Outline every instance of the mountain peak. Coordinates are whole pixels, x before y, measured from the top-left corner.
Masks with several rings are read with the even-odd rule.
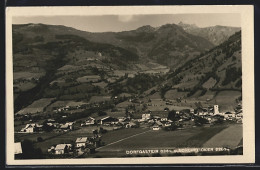
[[[145,25],[145,26],[140,27],[137,29],[135,30],[142,32],[150,32],[155,30],[155,28],[149,25]]]
[[[181,21],[177,24],[180,26],[184,28],[185,29],[193,28],[197,28],[199,27],[195,24],[188,24],[184,23]]]

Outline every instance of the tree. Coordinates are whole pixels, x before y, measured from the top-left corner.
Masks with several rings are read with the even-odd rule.
[[[26,139],[20,144],[22,145],[22,149],[23,153],[22,154],[22,158],[27,159],[35,159],[42,158],[42,152],[40,148],[34,148],[33,142],[30,140]]]
[[[200,126],[204,124],[208,123],[208,120],[204,118],[200,117],[195,117],[195,124],[199,126]]]
[[[53,126],[49,126],[47,123],[49,122],[46,120],[43,122],[43,125],[42,129],[47,132],[49,132],[53,130]]]
[[[103,116],[107,115],[107,113],[103,111],[99,111],[98,114],[98,116]]]
[[[168,119],[173,120],[171,121],[175,121],[176,115],[176,111],[174,110],[170,111],[169,111],[168,115]]]

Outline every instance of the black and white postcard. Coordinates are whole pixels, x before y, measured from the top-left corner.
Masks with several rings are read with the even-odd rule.
[[[72,7],[7,7],[6,12],[6,44],[7,48],[6,63],[6,120],[7,128],[6,153],[8,165],[62,165],[85,164],[142,164],[229,163],[254,163],[255,156],[254,101],[254,53],[253,6],[247,5],[225,6],[126,6],[114,7],[110,6]]]

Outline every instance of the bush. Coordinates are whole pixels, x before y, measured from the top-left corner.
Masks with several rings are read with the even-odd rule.
[[[37,142],[42,142],[43,140],[43,138],[42,137],[38,137],[37,140]]]

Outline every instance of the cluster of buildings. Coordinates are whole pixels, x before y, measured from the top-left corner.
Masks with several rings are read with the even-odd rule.
[[[221,112],[219,111],[219,107],[218,105],[214,105],[213,107],[202,108],[198,108],[195,114],[194,112],[194,116],[195,115],[208,119],[210,122],[214,116],[219,116],[223,118],[223,120],[237,121],[238,123],[242,123],[243,117],[243,112],[241,104],[239,103],[235,110],[236,111],[225,112]]]
[[[54,145],[52,146],[48,149],[48,153],[53,154],[59,155],[64,154],[71,154],[76,153],[76,155],[79,155],[93,153],[95,152],[95,148],[100,146],[101,144],[101,136],[99,135],[93,135],[95,136],[81,137],[76,138],[75,143],[70,143],[64,144],[66,143]]]
[[[70,130],[74,130],[74,126],[75,122],[67,122],[63,124],[61,123],[56,123],[55,120],[51,119],[48,119],[46,124],[45,126],[47,126],[52,129],[58,132],[65,132]],[[44,125],[43,124],[33,123],[29,123],[25,125],[25,127],[20,130],[20,133],[32,133],[43,132],[44,130]]]

